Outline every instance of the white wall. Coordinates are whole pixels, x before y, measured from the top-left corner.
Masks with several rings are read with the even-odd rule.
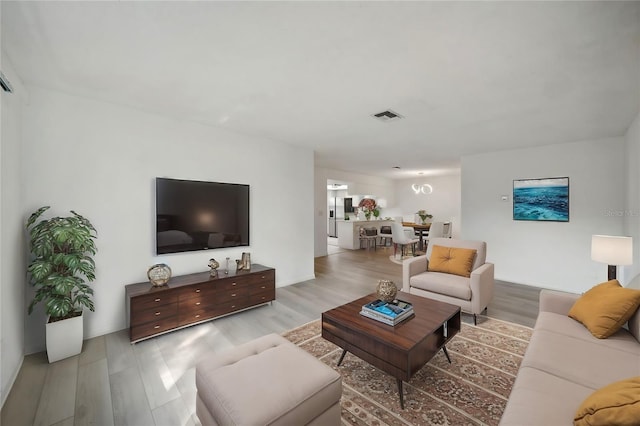
[[[395,199],[393,180],[385,178],[317,167],[314,176],[315,218],[314,229],[315,227],[314,249],[315,257],[319,257],[327,255],[327,180],[330,179],[342,182],[347,183],[350,196],[354,194],[365,194],[375,196],[376,200],[383,198],[388,206],[394,205]],[[380,213],[385,216],[384,209]]]
[[[593,262],[590,257],[591,234],[623,235],[623,219],[610,213],[625,209],[625,146],[622,137],[604,140],[571,143],[534,148],[496,152],[464,157],[462,161],[462,238],[488,241],[488,260],[495,263],[495,275],[497,279],[536,286],[574,292],[581,292],[606,279],[606,265]],[[512,215],[512,187],[514,179],[556,177],[570,177],[570,223],[514,221]],[[502,194],[510,196],[508,202],[501,201]]]
[[[633,265],[617,269],[623,269],[625,281],[627,282],[636,276],[640,274],[640,170],[637,168],[640,163],[640,113],[634,121],[628,130],[625,137],[626,179],[627,186],[626,197],[627,203],[623,213],[625,235],[632,236],[633,240],[634,260]]]
[[[459,236],[461,227],[461,178],[460,174],[450,174],[452,175],[433,176],[416,179],[405,179],[394,181],[397,213],[391,216],[409,216],[413,218],[416,212],[421,209],[425,209],[430,214],[434,216],[430,221],[451,221],[453,226],[452,237],[456,238]],[[411,186],[414,184],[428,184],[432,186],[433,190],[432,194],[415,193]]]
[[[124,285],[145,280],[148,266],[160,262],[169,264],[175,275],[207,270],[208,259],[240,258],[242,250],[251,252],[252,262],[275,267],[278,287],[313,278],[313,196],[308,189],[313,187],[313,152],[309,150],[258,138],[246,137],[219,129],[145,113],[133,109],[67,95],[30,86],[30,101],[24,116],[24,197],[25,215],[43,205],[52,205],[52,214],[67,214],[72,208],[90,219],[98,230],[97,280],[94,284],[96,312],[85,315],[85,339],[125,328]],[[251,246],[154,257],[154,177],[168,177],[249,184],[251,209]],[[41,308],[26,320],[26,353],[44,350],[44,320]]]
[[[1,121],[0,178],[0,332],[0,360],[1,396],[0,405],[3,405],[22,364],[24,352],[24,316],[26,311],[25,296],[25,274],[24,269],[26,261],[23,229],[24,219],[21,207],[21,178],[20,165],[21,135],[21,108],[27,97],[26,91],[11,65],[9,58],[3,56],[0,68],[13,86],[14,92],[10,94],[0,91],[1,104],[0,111]]]

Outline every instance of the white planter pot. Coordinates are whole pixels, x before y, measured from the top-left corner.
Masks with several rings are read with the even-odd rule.
[[[47,318],[46,331],[46,346],[49,363],[55,362],[81,353],[83,340],[83,314],[79,316],[51,323]]]

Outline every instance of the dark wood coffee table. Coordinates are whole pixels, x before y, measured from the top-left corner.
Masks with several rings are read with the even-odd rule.
[[[397,292],[398,299],[412,303],[415,315],[395,326],[391,326],[363,316],[359,313],[363,305],[378,298],[375,293],[322,313],[322,337],[344,349],[337,366],[340,365],[346,353],[350,352],[374,366],[396,378],[398,387],[401,408],[404,409],[402,382],[410,380],[441,348],[451,363],[445,344],[459,332],[461,325],[460,307],[453,305],[401,292]]]

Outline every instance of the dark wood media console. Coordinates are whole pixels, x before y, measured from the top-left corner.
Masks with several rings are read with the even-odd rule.
[[[227,274],[220,270],[217,277],[211,277],[209,271],[180,276],[172,277],[167,285],[155,287],[148,282],[144,282],[126,285],[126,307],[130,333],[130,339],[132,343],[167,332],[261,305],[275,300],[275,269],[253,263],[250,271],[231,271]]]

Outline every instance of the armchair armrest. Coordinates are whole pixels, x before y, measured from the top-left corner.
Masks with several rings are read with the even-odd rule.
[[[552,290],[544,289],[540,292],[539,301],[539,312],[550,312],[563,315],[567,315],[575,302],[581,295],[579,294],[569,293]]]
[[[489,303],[493,299],[494,285],[494,263],[486,263],[471,272],[470,278],[472,313],[480,313]]]
[[[426,272],[428,268],[428,261],[426,255],[422,255],[403,261],[403,272],[402,291],[409,293],[410,287],[409,282],[411,277],[418,274],[422,272]]]

